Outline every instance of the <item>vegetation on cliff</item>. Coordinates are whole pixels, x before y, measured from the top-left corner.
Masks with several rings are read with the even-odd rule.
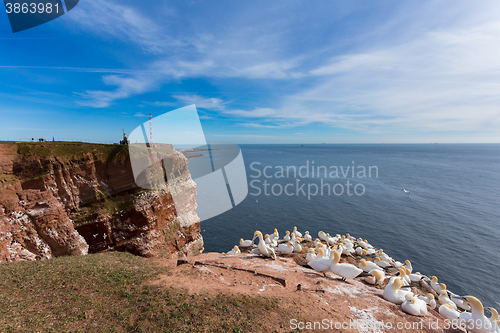
[[[15,145],[20,158],[26,159],[31,158],[47,158],[51,157],[64,158],[70,160],[80,157],[89,153],[94,155],[98,159],[109,162],[113,160],[128,157],[128,149],[126,145],[100,144],[77,142],[61,142],[57,141],[51,142],[49,141],[41,143],[22,142],[18,143],[14,142],[4,142],[0,141],[0,144],[6,144]]]
[[[5,332],[174,332],[181,330],[187,332],[238,332],[261,331],[258,318],[266,315],[269,310],[279,311],[280,299],[263,297],[256,298],[244,295],[208,294],[190,294],[179,288],[151,285],[151,281],[160,274],[169,274],[170,269],[157,259],[146,259],[126,253],[113,252],[73,257],[62,257],[43,261],[0,264],[0,331]]]

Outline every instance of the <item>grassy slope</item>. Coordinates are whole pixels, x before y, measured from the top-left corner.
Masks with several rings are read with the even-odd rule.
[[[158,286],[150,286],[148,282],[159,274],[168,274],[168,268],[164,267],[158,259],[146,259],[126,253],[113,252],[85,256],[63,257],[43,261],[10,263],[0,264],[0,332],[7,332],[186,332],[251,332],[259,331],[258,323],[252,319],[264,316],[268,310],[279,311],[279,300],[265,297],[253,298],[243,295],[188,295],[183,290]]]
[[[126,145],[96,144],[76,142],[59,142],[30,143],[15,143],[18,149],[18,154],[23,158],[28,158],[32,157],[43,158],[54,157],[70,159],[81,157],[84,154],[91,153],[109,162],[113,159],[120,157],[128,157],[128,150]],[[0,144],[15,144],[10,142],[0,142]]]

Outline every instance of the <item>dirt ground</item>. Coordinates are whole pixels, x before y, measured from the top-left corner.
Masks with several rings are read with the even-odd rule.
[[[191,294],[239,294],[262,297],[277,300],[278,308],[270,311],[268,316],[254,319],[262,328],[262,332],[319,331],[365,332],[461,332],[445,327],[445,320],[436,310],[430,310],[426,317],[416,317],[404,313],[399,306],[386,301],[382,296],[387,280],[379,286],[373,286],[366,283],[361,278],[345,281],[334,275],[326,277],[309,268],[297,264],[303,262],[302,254],[291,257],[279,257],[275,260],[248,253],[233,255],[217,253],[206,253],[184,259],[180,263],[175,259],[167,260],[163,263],[173,269],[153,281],[152,285],[170,286],[185,289]],[[424,287],[418,283],[412,289],[417,292]],[[350,262],[357,261],[349,257]]]

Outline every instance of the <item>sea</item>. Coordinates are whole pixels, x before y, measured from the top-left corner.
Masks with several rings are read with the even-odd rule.
[[[226,252],[239,243],[240,238],[251,239],[256,229],[271,235],[276,227],[281,238],[295,226],[303,233],[307,230],[315,238],[320,230],[333,235],[348,233],[357,238],[361,237],[399,261],[410,260],[414,270],[429,276],[435,275],[451,291],[460,295],[475,295],[487,306],[500,307],[494,302],[500,302],[498,277],[500,277],[500,144],[298,144],[270,145],[240,145],[245,165],[249,189],[247,197],[233,208],[217,216],[201,222],[206,252]]]

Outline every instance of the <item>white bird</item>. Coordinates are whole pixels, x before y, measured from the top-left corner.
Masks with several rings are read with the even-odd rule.
[[[437,305],[433,294],[429,293],[425,296],[419,296],[419,299],[423,300],[426,304],[430,306],[431,309],[435,309]]]
[[[499,320],[498,321],[499,316],[498,311],[494,308],[491,307],[487,308],[491,313],[492,314],[490,318],[489,319],[492,325],[491,333],[496,333],[500,331],[500,327]]]
[[[305,240],[308,241],[312,241],[312,237],[309,233],[309,231],[306,231],[304,237]]]
[[[466,302],[459,296],[448,291],[449,293],[449,297],[457,306],[459,308],[466,311],[470,311],[471,309],[470,305]]]
[[[399,267],[399,277],[402,281],[403,282],[403,286],[409,286],[411,281],[410,280],[408,276],[406,274],[406,269],[403,267]]]
[[[295,233],[296,237],[301,238],[302,238],[302,232],[301,234],[298,230],[297,232],[297,228],[298,227],[294,226],[293,233]]]
[[[242,238],[241,237],[239,246],[242,247],[250,247],[254,245],[253,241],[251,240],[245,240]]]
[[[276,260],[276,255],[274,250],[271,246],[266,245],[261,232],[259,231],[255,231],[253,240],[258,237],[259,241],[257,248],[261,255],[265,256],[266,257],[271,257]],[[251,252],[255,253],[254,251]]]
[[[327,232],[327,236],[328,240],[327,239],[328,244],[333,245],[338,241],[340,237],[338,237],[338,235],[335,237],[331,237]]]
[[[362,238],[358,238],[357,243],[359,246],[365,249],[368,249],[368,247],[366,243]]]
[[[298,253],[302,252],[302,247],[299,240],[297,238],[293,243],[293,250],[294,252],[298,252]]]
[[[283,240],[286,242],[291,240],[290,233],[289,231],[286,231],[286,235],[284,236]]]
[[[359,264],[359,268],[361,269],[365,272],[369,272],[373,270],[380,270],[381,268],[377,265],[374,263],[370,261],[367,262],[365,259],[361,259]]]
[[[459,314],[460,323],[465,323],[467,330],[472,333],[491,333],[492,328],[492,324],[490,320],[484,315],[484,308],[482,304],[476,297],[472,296],[464,296],[463,298],[470,304],[471,308],[471,312],[463,312]]]
[[[237,245],[235,245],[232,250],[231,249],[228,253],[227,251],[227,254],[240,254],[241,252]]]
[[[409,270],[407,270],[407,274],[409,277],[411,282],[417,282],[423,279],[424,277],[423,275],[418,272],[416,273],[409,273]]]
[[[320,257],[322,258],[317,258],[309,262],[308,261],[308,265],[314,269],[314,270],[323,273],[326,277],[326,273],[331,271],[331,263],[333,258],[332,258]],[[320,253],[324,250],[320,249]]]
[[[326,234],[325,232],[321,231],[319,231],[318,234],[319,239],[323,240],[327,242],[329,241],[329,239]]]
[[[383,268],[391,267],[392,265],[387,262],[383,260],[379,257],[376,257],[374,263]]]
[[[317,258],[316,257],[315,250],[311,248],[308,251],[308,253],[306,257],[306,260],[308,263],[313,260]]]
[[[393,259],[384,252],[383,253],[383,249],[379,249],[378,254],[380,258],[384,261],[388,262],[389,263],[393,261]]]
[[[342,254],[346,255],[350,255],[356,251],[354,249],[352,243],[350,243],[344,242],[344,244]]]
[[[439,307],[438,312],[445,318],[450,320],[451,321],[459,319],[459,312],[455,310],[448,304],[444,304]]]
[[[265,242],[268,246],[269,245],[271,244],[271,240],[269,234],[267,234],[263,237],[265,238]]]
[[[359,246],[355,248],[355,251],[358,256],[361,256],[365,250],[361,247]]]
[[[438,293],[441,291],[441,287],[439,283],[438,282],[438,278],[435,276],[431,276],[432,281],[430,281],[430,285],[433,290]]]
[[[395,304],[401,304],[405,301],[407,293],[408,294],[414,294],[410,291],[403,290],[399,289],[402,287],[403,283],[401,279],[400,278],[396,278],[392,277],[389,283],[385,288],[383,294],[384,299]]]
[[[294,249],[292,244],[290,241],[286,241],[288,242],[280,244],[278,246],[278,251],[282,254],[292,254]]]
[[[404,267],[400,267],[405,271],[405,281],[406,281],[408,285],[410,285],[412,281],[411,280],[410,275],[411,273],[409,269]]]
[[[273,235],[272,236],[273,240],[274,240],[278,241],[279,239],[279,234],[277,230],[278,229],[274,229]]]
[[[318,253],[316,257],[318,259],[324,258],[325,257],[325,253],[323,249],[321,248],[317,250]]]
[[[423,316],[427,315],[427,307],[425,301],[421,300],[422,299],[416,298],[410,294],[406,294],[405,299],[405,300],[401,305],[402,310],[407,313],[411,315],[418,316]]]
[[[448,297],[448,293],[446,290],[446,286],[443,282],[439,285],[441,286],[441,290],[439,293],[439,295],[438,300],[440,304],[448,304],[455,310],[457,310],[457,305]]]
[[[384,280],[385,278],[385,272],[379,269],[375,269],[369,272],[372,276],[369,277],[365,277],[364,281],[370,284],[374,285],[378,284]]]
[[[403,266],[408,269],[409,269],[410,273],[414,270],[413,269],[410,261],[409,260],[405,260],[405,264]]]
[[[351,264],[345,263],[339,263],[341,256],[340,252],[336,251],[333,251],[333,260],[331,263],[330,268],[332,272],[333,273],[342,277],[342,280],[351,279],[353,279],[363,272],[362,270]]]
[[[372,248],[374,248],[368,241],[366,238],[364,241],[367,246],[367,247],[371,249]]]
[[[375,252],[375,249],[371,248],[367,250],[367,255],[371,255],[375,254],[376,250]]]

